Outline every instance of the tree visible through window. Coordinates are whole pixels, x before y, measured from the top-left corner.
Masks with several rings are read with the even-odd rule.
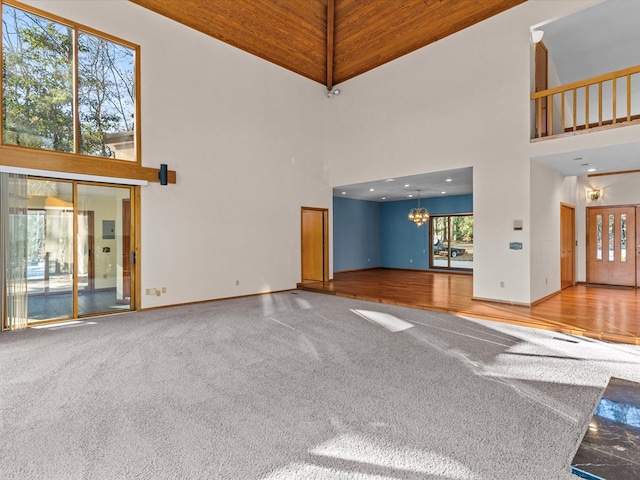
[[[431,254],[431,268],[448,268],[473,269],[473,215],[443,215],[430,217],[430,228],[432,245]]]
[[[2,142],[6,144],[136,161],[134,146],[135,94],[135,52],[132,48],[54,21],[4,3],[2,10],[3,126]],[[77,98],[73,88],[77,85]]]

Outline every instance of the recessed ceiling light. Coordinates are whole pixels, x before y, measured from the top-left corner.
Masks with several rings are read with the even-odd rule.
[[[386,200],[386,197],[382,197],[382,200]]]
[[[391,182],[395,180],[394,178],[388,178],[390,179],[386,179],[385,182]]]
[[[598,170],[595,168],[590,168],[586,170],[589,172],[593,172]]]
[[[581,166],[586,167],[586,166],[590,166],[592,164],[588,163],[585,163],[581,164]]]
[[[446,182],[450,182],[453,180],[451,178],[447,178],[446,181]]]
[[[446,192],[445,191],[441,191],[441,194],[446,194]]]
[[[408,187],[411,185],[409,184],[404,184],[404,187]]]
[[[344,191],[340,193],[343,195],[346,195],[346,192]]]
[[[408,197],[411,198],[413,197],[413,194],[409,194]]]
[[[579,161],[584,160],[584,157],[576,157],[572,160]]]
[[[374,191],[374,188],[370,188],[369,191],[372,192]]]

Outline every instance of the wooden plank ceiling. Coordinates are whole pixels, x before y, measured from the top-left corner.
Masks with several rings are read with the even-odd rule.
[[[519,4],[527,0],[179,0],[129,0],[137,4],[271,62],[325,85],[330,90],[333,86],[461,30]]]

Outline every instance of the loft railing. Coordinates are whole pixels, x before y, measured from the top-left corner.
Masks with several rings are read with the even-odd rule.
[[[549,137],[609,125],[620,124],[640,119],[640,65],[633,67],[605,74],[569,84],[533,93],[530,98],[535,103],[536,121],[535,138]]]

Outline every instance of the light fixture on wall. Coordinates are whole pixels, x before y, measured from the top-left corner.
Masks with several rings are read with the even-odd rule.
[[[330,98],[334,96],[338,96],[340,94],[340,90],[338,89],[334,89],[332,90],[328,90],[326,94],[328,98]]]
[[[429,218],[429,214],[426,208],[420,206],[420,189],[418,189],[418,204],[417,208],[412,208],[408,215],[408,219],[413,222],[419,227],[420,227],[427,222]]]
[[[586,191],[586,195],[587,199],[593,201],[602,198],[602,189],[589,189]]]
[[[531,38],[533,43],[536,44],[540,42],[541,41],[544,34],[544,31],[540,30],[535,30],[531,31]]]

